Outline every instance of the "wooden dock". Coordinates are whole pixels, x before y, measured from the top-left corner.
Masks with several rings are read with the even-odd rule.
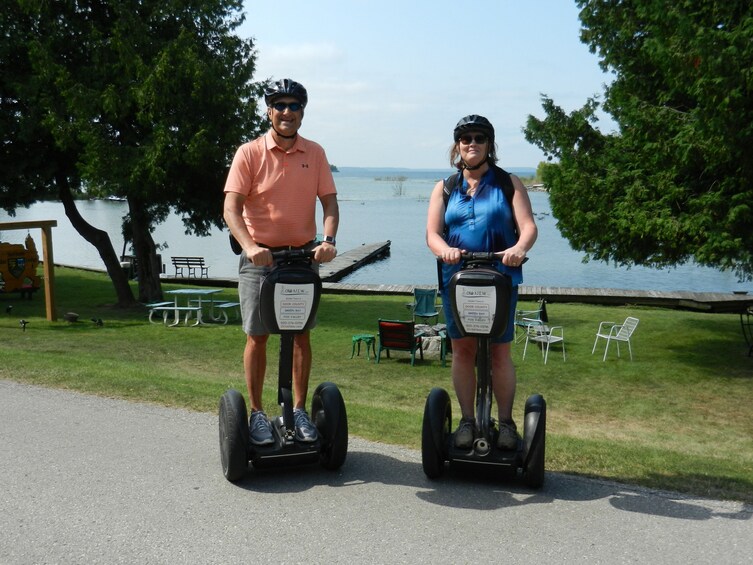
[[[606,288],[579,288],[551,287],[520,285],[519,290],[519,300],[535,300],[544,299],[551,303],[582,303],[606,305],[633,305],[692,310],[714,313],[735,313],[744,311],[753,305],[753,296],[744,294],[678,291],[670,292],[633,290]],[[399,294],[408,296],[413,294],[414,285],[380,285],[368,284],[324,283],[324,292],[335,294]],[[415,285],[425,287],[432,285]]]
[[[323,282],[334,282],[338,281],[359,268],[365,265],[385,257],[389,255],[390,251],[391,240],[385,242],[381,242],[369,244],[365,244],[337,255],[333,261],[320,265],[320,276]]]
[[[573,288],[530,286],[522,285],[519,289],[520,299],[533,300],[544,298],[549,302],[569,302],[611,305],[639,305],[720,313],[727,312],[741,312],[753,304],[753,296],[745,294],[680,291],[652,291],[606,288]]]

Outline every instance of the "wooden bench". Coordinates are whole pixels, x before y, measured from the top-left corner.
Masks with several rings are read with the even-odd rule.
[[[170,259],[172,259],[172,263],[175,269],[175,277],[184,277],[184,269],[186,269],[188,273],[188,278],[196,278],[197,268],[199,271],[199,277],[204,277],[208,278],[208,268],[205,264],[204,257],[188,256],[175,256]]]

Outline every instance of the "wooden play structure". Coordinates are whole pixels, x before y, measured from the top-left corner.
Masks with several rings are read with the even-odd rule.
[[[38,251],[33,240],[29,234],[25,241],[25,245],[5,243],[0,242],[0,292],[4,293],[19,292],[30,297],[41,285],[40,277],[36,274],[39,263]],[[57,221],[53,220],[13,222],[0,223],[0,232],[9,230],[41,228],[42,234],[43,266],[45,298],[46,304],[46,316],[49,321],[56,321],[54,293],[54,271],[52,247],[52,227],[57,226]]]
[[[28,234],[25,240],[25,245],[0,242],[0,291],[4,293],[20,292],[22,296],[27,295],[30,299],[33,292],[39,289],[42,283],[37,273],[39,258],[33,238]]]

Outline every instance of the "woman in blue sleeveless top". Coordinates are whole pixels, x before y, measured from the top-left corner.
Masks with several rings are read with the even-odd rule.
[[[431,195],[427,223],[427,244],[436,257],[442,260],[443,307],[452,349],[452,379],[462,414],[460,425],[454,435],[456,447],[470,448],[475,438],[474,408],[476,387],[475,363],[477,344],[475,337],[463,337],[453,317],[447,289],[450,278],[460,269],[461,253],[465,251],[495,252],[499,258],[496,268],[511,277],[513,286],[509,323],[505,334],[492,341],[492,380],[500,427],[498,448],[511,450],[516,446],[518,437],[512,413],[516,382],[515,370],[511,356],[511,345],[514,335],[514,319],[519,285],[522,281],[522,263],[537,237],[537,229],[526,189],[515,175],[510,175],[514,190],[511,203],[499,184],[494,170],[497,160],[493,126],[484,116],[470,115],[460,119],[454,130],[454,143],[450,151],[450,163],[462,173],[462,178],[444,206],[443,181],[438,182]]]

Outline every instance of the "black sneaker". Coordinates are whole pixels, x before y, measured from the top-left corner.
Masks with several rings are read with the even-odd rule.
[[[271,425],[266,415],[263,411],[252,411],[249,421],[249,430],[251,443],[262,446],[274,443],[274,439],[272,431]]]
[[[456,448],[463,449],[469,449],[472,447],[475,436],[475,422],[473,418],[462,418],[458,427],[454,434],[454,443]]]
[[[303,442],[315,442],[318,438],[318,433],[317,429],[311,421],[306,411],[299,409],[294,409],[295,435],[296,440]]]
[[[497,447],[502,450],[512,450],[517,448],[519,436],[518,437],[516,426],[514,422],[500,422],[499,427],[499,434],[497,442]]]

